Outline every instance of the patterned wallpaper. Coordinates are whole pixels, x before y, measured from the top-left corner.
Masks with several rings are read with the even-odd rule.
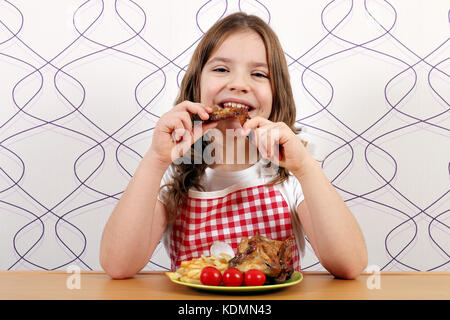
[[[0,270],[54,270],[76,265],[85,270],[99,270],[99,246],[103,227],[152,139],[152,131],[159,117],[172,106],[191,54],[202,35],[213,23],[225,15],[240,10],[260,16],[272,26],[280,37],[289,66],[298,110],[297,119],[312,154],[322,162],[325,172],[353,212],[366,238],[370,265],[378,266],[381,270],[434,271],[450,271],[449,201],[450,141],[450,47],[449,38],[450,4],[444,0],[332,0],[283,0],[279,1],[209,0],[172,1],[116,0],[0,0]],[[145,269],[165,269],[171,264],[161,244]],[[323,270],[309,245],[301,267],[306,270]]]

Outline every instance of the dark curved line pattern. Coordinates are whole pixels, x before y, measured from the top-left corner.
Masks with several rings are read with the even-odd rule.
[[[389,2],[385,1],[392,9],[394,13],[394,22],[386,29],[383,25],[384,34],[361,44],[357,44],[342,38],[334,33],[336,29],[349,15],[353,7],[353,2],[343,18],[336,23],[331,29],[327,28],[323,18],[325,10],[335,1],[330,1],[322,11],[322,26],[329,32],[324,37],[299,58],[294,60],[290,65],[294,63],[298,63],[299,59],[303,57],[323,41],[330,35],[340,40],[353,46],[352,47],[333,53],[313,62],[307,66],[302,65],[305,69],[302,74],[302,84],[304,88],[322,108],[322,109],[306,118],[311,117],[323,111],[327,112],[343,126],[355,135],[353,139],[345,142],[345,144],[334,150],[325,157],[324,164],[327,158],[345,146],[350,146],[352,154],[350,161],[339,174],[331,180],[334,181],[348,168],[353,160],[353,149],[350,144],[358,138],[361,138],[368,143],[365,150],[365,154],[366,160],[371,168],[385,181],[385,184],[363,195],[356,196],[356,198],[362,198],[387,186],[392,187],[391,183],[396,175],[397,169],[396,160],[386,151],[373,143],[376,139],[369,141],[363,137],[363,134],[373,127],[393,110],[399,111],[396,107],[414,88],[417,81],[417,75],[413,67],[424,61],[429,65],[426,61],[427,57],[432,54],[443,46],[445,42],[439,46],[423,59],[416,55],[419,59],[415,64],[411,65],[397,58],[379,51],[367,47],[368,44],[389,34],[391,36],[391,31],[396,24],[397,14],[394,7]],[[319,62],[332,57],[336,55],[358,47],[392,58],[407,65],[407,68],[392,78],[385,87],[385,94],[386,98],[392,109],[368,128],[359,134],[355,132],[332,114],[327,108],[330,104],[333,98],[333,94],[334,90],[330,82],[311,68]],[[390,103],[386,93],[386,88],[394,79],[410,69],[414,72],[415,78],[414,84],[404,96],[395,104]],[[393,161],[395,165],[394,174],[390,179],[386,179],[371,165],[367,155],[367,151],[369,146],[375,147],[390,157]],[[307,71],[311,71],[327,82],[331,89],[331,98],[326,104],[319,101],[306,86],[304,82],[304,77]],[[417,233],[417,226],[413,218],[409,216],[405,222],[412,221],[415,227],[415,234],[413,238],[400,252],[402,252],[414,239]],[[422,123],[433,118],[441,116],[443,112],[430,118],[425,121],[421,120]],[[348,193],[348,191],[342,189],[335,185],[337,189]],[[447,130],[448,129],[431,124],[436,127]],[[402,197],[406,199],[399,191],[394,188]],[[373,16],[369,11],[369,15],[375,20]],[[391,256],[394,261],[398,255],[395,257]],[[365,2],[366,12],[368,10]],[[407,127],[414,125],[410,123]],[[394,132],[400,130],[398,127]],[[389,250],[387,246],[386,248],[389,254]]]
[[[25,223],[21,223],[11,240],[14,260],[8,267],[9,271],[24,266],[45,270],[57,270],[75,263],[91,271],[92,267],[87,262],[87,250],[91,245],[83,227],[73,222],[76,217],[87,213],[94,214],[99,206],[120,200],[123,190],[112,191],[96,184],[98,178],[103,176],[105,166],[113,162],[118,173],[129,179],[134,173],[120,155],[124,154],[137,162],[144,157],[136,145],[149,138],[160,116],[153,109],[157,101],[171,85],[178,86],[188,67],[185,62],[205,33],[203,19],[216,22],[230,12],[228,0],[204,0],[194,11],[192,24],[196,32],[201,32],[171,56],[145,37],[146,28],[158,32],[149,19],[150,13],[136,0],[86,0],[75,9],[71,18],[75,35],[50,58],[44,57],[21,37],[26,26],[23,12],[12,2],[5,0],[0,6],[9,10],[17,23],[11,26],[0,18],[1,35],[0,46],[0,60],[20,68],[19,77],[12,80],[10,102],[13,112],[0,122],[0,155],[9,163],[0,169],[3,184],[0,188],[0,204],[12,213],[28,219]],[[320,23],[324,33],[298,56],[284,51],[290,70],[298,71],[299,88],[314,108],[297,118],[296,122],[313,133],[331,139],[334,144],[320,160],[324,169],[331,165],[339,166],[329,179],[336,189],[345,196],[344,200],[348,205],[362,203],[376,208],[399,219],[378,240],[383,241],[386,258],[380,269],[397,268],[418,271],[424,268],[408,261],[409,254],[419,240],[418,235],[426,218],[429,245],[441,256],[426,267],[426,271],[442,270],[449,267],[450,259],[447,243],[450,229],[447,220],[449,210],[446,206],[450,189],[440,190],[423,204],[407,196],[398,180],[403,164],[397,156],[386,147],[385,142],[414,129],[432,129],[435,134],[447,138],[450,131],[447,125],[450,107],[444,84],[450,84],[450,75],[448,70],[450,37],[446,37],[424,54],[418,54],[399,39],[394,32],[401,22],[395,6],[388,0],[377,0],[360,2],[359,12],[355,2],[330,0],[320,7]],[[364,127],[358,130],[336,113],[336,84],[325,76],[328,64],[339,65],[339,59],[353,53],[362,53],[391,64],[396,68],[383,83],[384,109]],[[45,204],[27,187],[26,176],[35,165],[27,161],[15,147],[15,142],[49,130],[56,136],[62,135],[78,141],[81,146],[72,163],[73,185],[50,206]],[[134,107],[113,130],[104,128],[102,122],[89,115],[91,105],[86,99],[93,90],[75,76],[77,70],[96,59],[108,59],[108,55],[144,65],[142,75],[136,76],[133,93],[130,92],[130,106]],[[45,245],[43,238],[53,234],[65,255],[55,266],[37,262],[34,254]],[[420,116],[408,110],[410,101],[422,80],[438,108],[430,110],[426,116]],[[341,31],[354,16],[364,13],[365,20],[377,29],[363,40],[350,40]],[[357,192],[342,183],[359,162],[367,166],[367,173],[377,183]],[[62,104],[53,106],[56,111],[53,116],[45,116],[33,107],[47,91],[52,89]],[[124,32],[107,41],[96,33],[96,28],[104,26],[106,13],[111,13]],[[259,0],[239,0],[235,3],[240,11],[252,5],[269,24],[272,20],[271,2]],[[307,264],[303,263],[303,271],[321,266],[317,258]],[[381,6],[389,19],[382,19],[370,4]],[[400,118],[403,123],[384,127],[383,123],[391,118]],[[150,259],[149,264],[157,269],[170,270],[157,260]],[[317,119],[324,118],[339,130],[317,124]],[[390,169],[380,168],[374,156],[381,158]],[[21,203],[14,203],[10,196],[16,194],[25,200]],[[324,89],[318,93],[308,80],[318,83]],[[398,53],[384,49],[384,43],[394,46]],[[387,192],[391,194],[391,200],[377,200]],[[64,232],[71,232],[77,241],[67,239]],[[66,84],[71,85],[76,95],[66,92]],[[44,75],[52,71],[53,81],[47,81]],[[446,163],[445,174],[450,177],[450,162]],[[419,68],[426,68],[426,78],[418,72]],[[49,227],[49,217],[56,218],[53,226]],[[450,23],[450,9],[444,18]],[[126,9],[132,10],[133,16],[126,15]],[[336,49],[327,50],[329,45],[337,45]],[[25,238],[31,228],[33,237]],[[112,144],[114,155],[107,153]],[[90,20],[80,23],[85,15]],[[404,84],[402,90],[396,87],[399,83]],[[79,128],[72,127],[79,123],[83,125]],[[7,50],[16,47],[13,54]],[[136,51],[134,46],[146,51]],[[82,167],[89,160],[89,167]],[[360,152],[364,160],[357,158]],[[21,126],[13,127],[17,121]]]

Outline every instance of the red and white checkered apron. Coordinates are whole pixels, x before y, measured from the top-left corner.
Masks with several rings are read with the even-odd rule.
[[[180,207],[180,211],[172,226],[172,231],[170,235],[170,255],[172,270],[180,267],[181,261],[197,258],[203,255],[210,256],[209,250],[214,241],[220,241],[228,243],[233,249],[235,253],[242,237],[252,237],[257,233],[270,239],[282,241],[293,233],[291,222],[289,207],[281,192],[272,185],[259,185],[232,191],[225,195],[220,191],[203,193],[209,196],[194,197],[190,195],[186,202]],[[296,243],[293,248],[294,270],[300,270],[300,258]]]

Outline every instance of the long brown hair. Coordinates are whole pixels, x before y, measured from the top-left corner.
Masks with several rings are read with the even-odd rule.
[[[268,119],[274,122],[285,122],[294,133],[298,133],[294,126],[296,110],[285,56],[278,38],[268,24],[256,16],[239,12],[230,15],[217,22],[207,31],[194,52],[187,70],[181,84],[179,93],[175,105],[187,100],[194,102],[200,102],[200,78],[204,66],[213,52],[225,39],[230,33],[249,29],[258,33],[265,45],[269,70],[269,76],[273,97],[271,114]],[[189,189],[194,187],[200,190],[204,190],[200,182],[205,170],[209,166],[204,162],[195,165],[193,157],[190,163],[172,164],[174,171],[173,181],[161,187],[167,187],[166,204],[169,222],[173,221],[181,204],[187,199]],[[289,177],[289,171],[279,166],[277,176],[270,182],[274,184],[283,182]],[[202,141],[202,151],[209,142]],[[194,155],[194,144],[191,148],[191,155]]]

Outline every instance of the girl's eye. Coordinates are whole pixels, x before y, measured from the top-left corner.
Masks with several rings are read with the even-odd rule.
[[[251,74],[254,76],[260,78],[267,78],[269,77],[265,74],[260,72],[255,72]]]
[[[217,72],[221,72],[222,73],[227,72],[227,69],[226,69],[222,67],[218,67],[217,69],[216,67],[213,71]]]

